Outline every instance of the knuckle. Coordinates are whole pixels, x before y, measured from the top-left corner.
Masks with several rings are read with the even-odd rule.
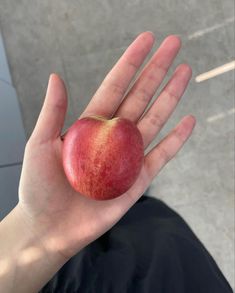
[[[164,124],[164,123],[163,119],[159,113],[150,113],[146,115],[146,118],[152,126],[157,127],[157,129],[161,129]]]
[[[116,83],[113,83],[111,86],[111,91],[114,95],[121,96],[124,94],[124,90],[122,86]]]
[[[25,149],[26,153],[28,151],[32,152],[31,151],[39,147],[40,146],[44,145],[48,142],[46,141],[45,141],[39,138],[33,133],[32,134],[28,140],[26,144]]]
[[[124,93],[124,89],[122,85],[108,75],[101,84],[100,88],[98,90],[95,94],[96,96],[99,93],[106,92],[111,93],[113,95],[118,96],[122,96]]]
[[[180,131],[175,130],[174,129],[173,134],[179,142],[181,144],[183,144],[184,141],[183,136],[178,132]]]
[[[137,71],[139,67],[139,66],[136,62],[131,59],[130,58],[127,62],[128,66],[132,68],[133,68],[134,71]]]
[[[168,90],[165,90],[166,95],[168,95],[170,99],[174,100],[177,104],[179,100],[179,97],[175,94],[172,92]]]
[[[122,96],[124,93],[123,88],[117,84],[114,84],[113,87],[113,92],[118,95]]]
[[[140,88],[136,90],[136,94],[134,95],[137,95],[139,98],[140,102],[147,103],[148,103],[151,97],[151,96],[147,89],[143,88]]]
[[[159,147],[159,150],[158,150],[162,159],[163,159],[164,163],[167,163],[171,158],[171,156],[170,155],[164,147]]]
[[[159,74],[160,71],[164,77],[165,74],[166,76],[167,70],[168,72],[168,67],[166,67],[160,63],[155,61],[154,63],[153,61],[153,67],[155,67]]]
[[[159,85],[157,84],[159,84],[159,80],[158,77],[157,72],[156,73],[155,71],[151,73],[150,71],[146,77],[147,81],[148,79],[148,83],[150,83],[151,85],[151,83]]]
[[[31,138],[30,137],[25,146],[25,152],[30,151],[33,147],[33,142]]]

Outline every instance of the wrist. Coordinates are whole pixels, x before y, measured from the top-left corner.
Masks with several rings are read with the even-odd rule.
[[[73,250],[70,245],[71,241],[69,241],[70,238],[66,236],[63,226],[63,219],[59,216],[62,220],[62,221],[58,221],[58,217],[51,217],[52,214],[47,212],[41,211],[34,211],[22,202],[19,202],[18,206],[16,207],[18,212],[28,231],[32,234],[34,239],[37,240],[37,244],[40,245],[48,256],[47,258],[55,260],[59,263],[64,263],[68,261],[74,254],[78,252],[79,248]],[[79,247],[79,243],[75,245]]]
[[[15,292],[17,287],[17,292],[34,292],[39,290],[59,269],[65,262],[60,255],[55,252],[47,250],[43,243],[43,232],[34,220],[29,220],[27,216],[18,204],[2,221],[0,225],[0,285],[4,292]]]
[[[27,241],[27,246],[37,247],[41,252],[49,261],[56,262],[60,263],[66,261],[60,254],[59,252],[54,249],[50,249],[50,247],[48,244],[50,241],[50,227],[46,223],[46,222],[41,220],[39,216],[32,216],[24,209],[20,203],[19,203],[13,211],[20,224],[20,229],[24,234],[22,240],[26,243]]]

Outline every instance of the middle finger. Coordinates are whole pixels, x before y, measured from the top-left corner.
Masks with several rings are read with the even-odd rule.
[[[143,70],[139,77],[124,99],[114,116],[118,116],[132,120],[132,121],[136,123],[143,113],[158,88],[162,82],[168,70],[175,58],[179,50],[181,45],[181,41],[177,36],[171,35],[166,38]]]

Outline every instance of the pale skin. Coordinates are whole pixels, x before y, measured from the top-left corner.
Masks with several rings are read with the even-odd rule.
[[[165,138],[145,154],[144,163],[140,174],[136,182],[126,193],[115,199],[106,201],[95,201],[85,197],[74,191],[66,179],[61,162],[61,155],[63,144],[62,133],[67,107],[67,95],[64,83],[58,75],[51,74],[44,103],[34,130],[26,146],[22,171],[19,188],[19,201],[17,205],[0,223],[0,287],[3,292],[25,292],[37,292],[60,269],[62,265],[83,248],[110,229],[133,205],[142,195],[153,179],[167,163],[173,158],[190,136],[195,125],[195,118],[191,115],[185,116]],[[109,118],[118,116],[127,118],[135,122],[143,137],[145,148],[150,144],[170,117],[186,88],[191,77],[191,67],[185,63],[178,66],[170,79],[149,110],[143,115],[144,111],[158,89],[181,46],[181,42],[177,36],[170,36],[166,38],[138,76],[130,91],[126,92],[129,85],[145,58],[149,54],[154,42],[154,35],[150,32],[146,32],[139,35],[128,48],[108,74],[84,111],[81,116],[99,115]]]

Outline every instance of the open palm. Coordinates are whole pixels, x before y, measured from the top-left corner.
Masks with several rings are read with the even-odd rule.
[[[50,78],[45,101],[35,128],[26,146],[23,166],[19,189],[19,205],[29,220],[37,223],[38,231],[43,239],[43,244],[48,250],[60,252],[65,258],[69,258],[82,248],[103,234],[115,224],[141,196],[148,187],[153,179],[167,162],[172,159],[190,135],[195,124],[195,119],[191,116],[184,117],[180,122],[162,141],[146,154],[141,172],[136,182],[126,193],[115,199],[104,201],[96,201],[85,197],[74,191],[68,182],[63,171],[61,154],[63,145],[62,132],[67,106],[67,99],[66,90],[63,82],[58,75],[52,74]],[[100,115],[109,118],[116,116],[127,118],[135,122],[142,135],[145,147],[149,145],[164,125],[176,106],[186,87],[191,76],[191,68],[185,64],[178,66],[170,80],[149,109],[144,114],[145,110],[165,76],[180,48],[180,41],[178,37],[172,36],[167,37],[139,75],[130,90],[127,90],[136,73],[153,46],[154,40],[152,33],[146,32],[139,35],[129,47],[106,77],[81,116]]]

